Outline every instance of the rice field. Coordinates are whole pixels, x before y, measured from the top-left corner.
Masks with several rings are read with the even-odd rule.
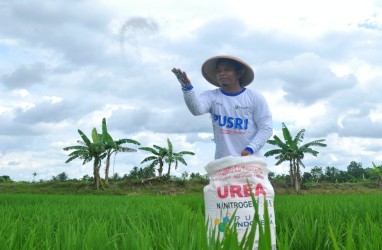
[[[187,196],[114,196],[88,195],[38,195],[0,194],[0,246],[4,249],[164,249],[223,249],[224,247],[209,244],[205,227],[203,195]],[[275,205],[277,240],[278,249],[382,249],[382,195],[287,195],[275,197]],[[235,249],[227,244],[225,249]]]

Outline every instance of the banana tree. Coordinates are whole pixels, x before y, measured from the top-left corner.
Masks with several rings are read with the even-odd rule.
[[[69,157],[65,163],[68,163],[72,161],[77,158],[83,160],[83,165],[93,160],[93,172],[95,184],[96,188],[99,189],[100,181],[100,176],[99,172],[101,165],[101,160],[106,156],[104,144],[101,140],[97,132],[96,127],[92,131],[92,142],[81,130],[77,130],[83,141],[83,145],[79,145],[71,146],[63,148],[63,150],[68,151],[74,150],[68,155]]]
[[[114,140],[108,132],[107,126],[105,117],[104,119],[103,117],[102,124],[102,133],[100,136],[104,145],[106,153],[105,174],[105,186],[109,186],[109,178],[110,160],[112,155],[117,153],[118,152],[137,152],[137,150],[129,147],[122,146],[122,144],[129,143],[140,145],[140,143],[134,140],[130,139],[121,139],[114,141]]]
[[[294,138],[292,138],[291,134],[286,125],[282,122],[282,131],[285,142],[283,141],[276,135],[273,136],[273,140],[268,140],[267,143],[278,147],[279,148],[270,150],[263,155],[267,157],[271,156],[275,156],[275,160],[279,160],[274,164],[279,166],[282,162],[289,161],[291,183],[297,193],[300,189],[301,182],[300,167],[300,163],[305,169],[305,165],[300,161],[304,158],[305,154],[310,154],[314,156],[317,156],[319,152],[310,148],[313,146],[324,147],[328,146],[323,143],[326,139],[321,139],[312,141],[301,146],[299,145],[303,140],[305,129],[300,130]]]
[[[179,162],[185,165],[188,165],[183,157],[185,155],[195,155],[195,153],[189,151],[173,152],[173,146],[170,140],[168,138],[167,140],[168,147],[167,152],[167,154],[165,158],[165,161],[168,165],[168,169],[167,176],[170,177],[171,166],[173,162],[174,164],[175,162],[175,170],[177,169],[178,165]]]
[[[168,150],[165,148],[155,145],[152,146],[154,147],[140,147],[139,150],[143,150],[151,153],[152,155],[149,156],[144,159],[141,163],[142,164],[146,162],[151,162],[149,166],[155,166],[159,165],[158,170],[158,176],[161,177],[162,177],[163,169],[165,158],[167,155]]]

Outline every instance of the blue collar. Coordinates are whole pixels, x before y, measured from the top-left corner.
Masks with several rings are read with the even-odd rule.
[[[230,93],[226,92],[222,89],[220,87],[220,91],[225,95],[230,96],[235,96],[239,95],[245,91],[246,89],[247,88],[243,88],[239,91],[234,93]]]

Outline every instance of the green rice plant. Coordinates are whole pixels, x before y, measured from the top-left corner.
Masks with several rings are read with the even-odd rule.
[[[241,249],[253,249],[255,245],[255,240],[258,236],[258,243],[257,248],[260,250],[265,250],[272,249],[271,238],[271,231],[270,224],[268,207],[266,198],[263,196],[264,211],[263,215],[264,225],[261,223],[261,219],[259,213],[259,205],[251,189],[250,190],[251,198],[254,205],[254,218],[253,223],[249,232],[247,236],[247,231],[246,231],[241,241],[240,245]]]
[[[382,197],[379,195],[312,195],[306,196],[292,195],[290,196],[277,196],[275,200],[275,207],[276,217],[278,222],[276,230],[278,243],[278,249],[382,249],[382,240],[380,236],[382,232],[382,215],[380,208]]]
[[[130,197],[80,196],[18,195],[2,197],[0,213],[3,219],[0,229],[1,235],[0,244],[8,249],[154,249],[183,249],[179,246],[194,246],[194,249],[204,249],[207,239],[204,235],[204,242],[199,240],[204,227],[204,219],[202,211],[191,211],[179,201],[166,197]],[[197,204],[201,204],[200,197],[185,197],[192,200]]]
[[[0,194],[0,245],[2,249],[128,249],[133,249],[162,249],[251,249],[255,225],[246,234],[242,241],[238,242],[235,233],[236,228],[231,224],[225,239],[213,244],[208,236],[204,212],[203,195],[165,196],[117,196],[95,195],[44,195]],[[382,215],[381,211],[382,195],[294,195],[276,196],[274,200],[276,221],[277,249],[281,250],[286,249],[382,249]],[[264,223],[268,217],[264,211]],[[258,245],[263,244],[260,236]],[[268,229],[264,226],[264,233]]]

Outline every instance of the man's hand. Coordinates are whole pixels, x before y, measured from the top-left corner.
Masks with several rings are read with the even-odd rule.
[[[186,87],[191,84],[191,82],[187,76],[187,74],[183,71],[179,69],[173,68],[172,71],[175,75],[180,83],[181,83],[182,87]]]
[[[252,154],[252,153],[246,150],[244,150],[241,152],[241,156],[247,156]]]

